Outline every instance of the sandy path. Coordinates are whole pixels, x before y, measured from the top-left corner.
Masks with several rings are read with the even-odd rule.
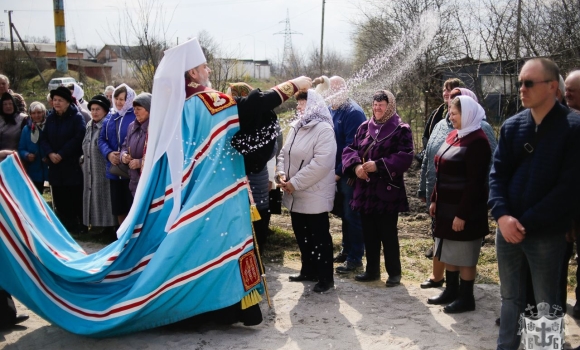
[[[336,289],[328,294],[321,295],[310,291],[314,283],[288,283],[288,275],[297,272],[292,268],[272,264],[268,269],[270,294],[273,302],[273,308],[269,310],[265,300],[261,304],[265,321],[256,327],[208,325],[194,330],[173,330],[161,328],[115,338],[95,339],[77,336],[51,325],[18,303],[18,311],[30,313],[32,318],[10,332],[0,333],[0,348],[9,349],[235,349],[421,349],[494,349],[498,328],[493,324],[499,310],[499,289],[497,285],[476,285],[477,311],[455,315],[448,315],[442,312],[441,306],[426,305],[427,297],[437,294],[438,290],[422,290],[416,282],[403,282],[402,286],[387,289],[384,285],[385,273],[382,281],[365,284],[356,282],[350,277],[336,280]],[[580,345],[580,330],[575,320],[567,316],[568,333],[567,340],[574,346]]]

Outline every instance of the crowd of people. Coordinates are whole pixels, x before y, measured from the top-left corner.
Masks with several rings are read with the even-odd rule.
[[[107,232],[112,234],[128,213],[139,178],[145,143],[152,95],[146,92],[136,96],[135,91],[124,83],[115,88],[108,86],[103,94],[99,94],[87,101],[83,100],[84,90],[77,84],[61,86],[51,91],[47,97],[48,109],[42,102],[33,101],[27,110],[23,97],[10,89],[9,80],[5,75],[0,75],[1,86],[6,88],[1,92],[2,108],[0,115],[0,149],[17,151],[26,169],[28,175],[40,193],[45,191],[45,182],[49,183],[55,212],[66,229],[74,233],[86,233],[89,228],[96,228],[96,232]],[[115,173],[110,172],[112,167],[116,169]]]
[[[291,282],[315,281],[314,292],[325,293],[334,289],[334,275],[355,272],[354,279],[361,282],[380,280],[381,246],[387,275],[386,287],[400,286],[402,273],[397,225],[399,213],[410,210],[403,176],[415,158],[421,162],[419,196],[431,218],[432,247],[426,255],[433,257],[433,269],[421,288],[445,287],[441,294],[428,298],[428,304],[443,305],[446,313],[475,311],[474,285],[483,238],[489,233],[488,207],[497,223],[496,244],[501,290],[498,349],[517,349],[520,343],[518,319],[528,305],[545,300],[555,313],[565,311],[568,263],[580,229],[579,184],[575,177],[580,171],[580,71],[570,72],[564,81],[555,62],[544,58],[527,60],[517,79],[523,109],[504,123],[498,140],[475,93],[465,87],[460,79],[449,79],[443,83],[443,102],[426,118],[422,151],[415,154],[411,129],[397,113],[396,97],[390,90],[377,90],[372,97],[372,113],[367,119],[361,107],[350,97],[345,79],[337,76],[316,78],[314,90],[308,78],[293,81],[297,103],[296,114],[283,143],[279,139],[280,129],[274,109],[280,102],[280,90],[259,91],[244,83],[231,84],[227,92],[237,103],[241,126],[231,145],[243,155],[252,200],[263,219],[254,223],[258,246],[265,246],[270,214],[269,193],[277,187],[283,191],[282,204],[288,209],[303,264],[298,274],[289,277]],[[85,102],[81,86],[58,87],[50,92],[48,110],[42,102],[32,102],[27,110],[23,98],[10,90],[8,78],[0,74],[0,150],[17,150],[35,187],[42,193],[46,180],[50,185],[55,211],[66,229],[83,232],[90,226],[117,228],[129,213],[146,156],[147,140],[152,94],[136,92],[126,84],[109,88]],[[334,256],[328,214],[331,210],[342,218],[342,250]],[[210,70],[206,66],[190,70],[191,80],[209,88]],[[572,315],[580,319],[580,302],[574,306]],[[261,103],[256,105],[252,96],[260,93]]]

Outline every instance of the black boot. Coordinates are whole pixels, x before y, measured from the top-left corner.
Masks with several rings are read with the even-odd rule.
[[[458,295],[459,285],[459,271],[450,271],[446,270],[446,289],[439,295],[434,297],[428,298],[428,304],[432,304],[436,305],[447,304],[452,302],[456,299]]]
[[[444,313],[460,313],[468,311],[475,311],[475,301],[473,291],[474,284],[474,280],[468,281],[461,279],[459,289],[459,295],[457,299],[450,304],[444,307]]]

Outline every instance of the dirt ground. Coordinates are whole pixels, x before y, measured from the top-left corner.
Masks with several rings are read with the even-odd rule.
[[[420,289],[418,280],[404,276],[401,287],[385,288],[386,272],[381,280],[367,284],[354,281],[353,275],[335,276],[336,288],[326,295],[311,292],[314,283],[293,283],[288,281],[288,276],[299,271],[299,259],[283,259],[266,263],[267,278],[272,304],[270,309],[264,299],[261,304],[265,322],[255,327],[245,327],[239,324],[231,326],[209,324],[196,329],[181,329],[159,328],[114,338],[96,339],[74,335],[46,322],[17,301],[18,311],[32,316],[29,320],[9,331],[0,332],[0,349],[221,349],[388,349],[494,349],[498,330],[494,323],[499,314],[499,285],[478,283],[475,287],[476,311],[454,315],[444,314],[441,306],[427,305],[426,298],[440,293],[440,289]],[[409,173],[407,186],[412,212],[400,216],[400,234],[402,238],[427,238],[429,223],[421,202],[415,198],[418,173],[416,169]],[[580,346],[580,321],[566,315],[568,345]],[[288,216],[273,216],[271,224],[292,231]],[[340,220],[332,219],[331,228],[335,240],[340,234]],[[89,252],[101,249],[102,244],[82,242],[83,247]],[[568,300],[568,309],[571,310],[575,302],[571,293]]]
[[[404,280],[402,286],[386,289],[384,283],[386,277],[383,273],[381,281],[364,284],[356,282],[350,277],[336,279],[336,289],[327,294],[319,294],[311,292],[314,283],[293,283],[288,281],[288,275],[297,272],[298,265],[290,266],[272,264],[267,267],[268,284],[273,307],[269,309],[265,299],[261,304],[265,322],[255,327],[245,327],[241,325],[223,326],[212,324],[196,329],[173,330],[166,328],[159,328],[119,337],[103,339],[95,339],[74,335],[50,324],[17,303],[19,312],[31,314],[31,318],[10,332],[0,332],[0,349],[117,349],[221,349],[346,349],[350,350],[365,349],[494,349],[498,330],[494,322],[499,313],[499,289],[497,285],[477,284],[475,290],[477,311],[454,315],[443,314],[441,306],[428,305],[425,300],[441,291],[420,289],[418,283]],[[574,346],[580,345],[580,329],[576,320],[567,315],[567,341]],[[569,301],[570,310],[574,301]]]

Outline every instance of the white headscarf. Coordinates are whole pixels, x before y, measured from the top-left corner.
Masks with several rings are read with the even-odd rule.
[[[322,96],[313,89],[309,89],[307,92],[307,101],[306,106],[303,113],[299,113],[299,118],[296,124],[301,127],[307,124],[313,120],[317,120],[322,122],[326,122],[333,126],[333,121],[327,106]]]
[[[461,129],[458,129],[458,137],[460,138],[464,137],[474,131],[481,129],[481,123],[485,118],[485,112],[481,105],[478,104],[475,100],[468,96],[461,95],[456,97],[459,98],[461,107]]]
[[[126,95],[125,102],[121,110],[117,110],[115,103],[113,103],[113,108],[115,113],[116,111],[119,115],[123,116],[126,114],[129,109],[133,108],[133,102],[136,96],[136,95],[135,91],[126,84],[122,82],[122,84],[118,86],[115,88],[115,92],[113,92],[113,96],[115,96],[115,94],[116,90],[123,86],[125,87],[127,91]]]
[[[77,101],[77,102],[81,100],[82,99],[84,95],[84,91],[77,83],[73,83],[73,90],[72,95]]]

